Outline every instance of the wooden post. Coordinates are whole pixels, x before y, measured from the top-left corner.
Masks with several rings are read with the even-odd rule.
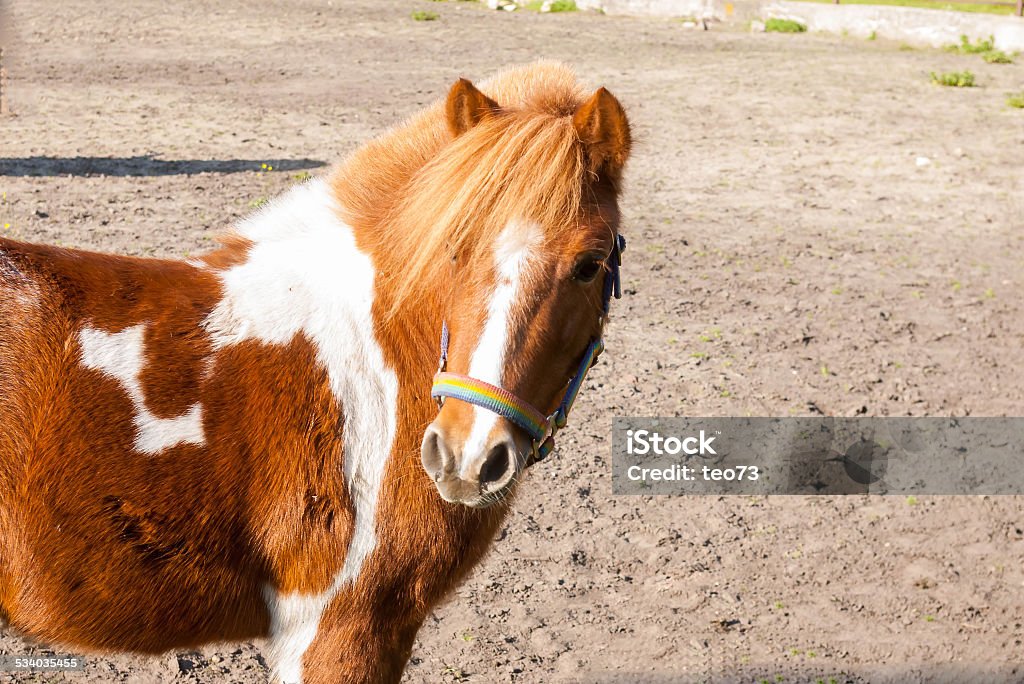
[[[3,66],[3,48],[0,46],[0,115],[4,115],[8,113],[7,98],[7,76],[5,68]]]
[[[1016,9],[1016,13],[1018,17],[1024,17],[1024,0],[1017,0]]]

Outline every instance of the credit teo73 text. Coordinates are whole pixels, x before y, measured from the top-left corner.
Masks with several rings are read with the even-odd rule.
[[[676,464],[670,466],[659,468],[649,468],[636,465],[630,466],[627,470],[627,477],[632,481],[689,481],[702,480],[708,482],[735,481],[757,481],[761,475],[758,466],[747,465],[719,468],[705,465],[700,467]]]

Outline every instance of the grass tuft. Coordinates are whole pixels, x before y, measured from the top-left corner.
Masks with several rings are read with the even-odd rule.
[[[573,12],[578,10],[575,0],[553,0],[547,10],[552,13],[559,12]],[[545,0],[532,0],[523,6],[523,8],[530,11],[539,12],[543,10],[545,4]]]
[[[947,72],[939,74],[932,72],[930,74],[932,82],[939,85],[951,87],[971,87],[975,86],[975,78],[973,73],[969,71],[961,72]]]
[[[961,35],[961,40],[960,45],[953,45],[946,49],[952,52],[957,52],[961,54],[982,54],[990,52],[994,50],[994,37],[990,36],[988,40],[980,39],[973,44],[966,35]]]
[[[987,39],[980,39],[972,43],[966,35],[961,35],[960,44],[947,46],[946,50],[960,54],[973,55],[980,55],[987,63],[1000,64],[1009,64],[1013,63],[1013,55],[1004,52],[995,48],[994,37],[991,36]]]
[[[765,32],[795,33],[801,33],[807,30],[805,25],[793,20],[776,18],[770,18],[765,23]]]
[[[416,21],[434,21],[439,19],[440,15],[432,11],[419,10],[412,13],[412,19]]]
[[[1012,56],[1002,51],[995,50],[983,54],[982,56],[985,62],[995,64],[1012,64],[1013,60]]]
[[[1007,103],[1010,107],[1020,109],[1024,109],[1024,92],[1019,93],[1011,94],[1007,96]]]

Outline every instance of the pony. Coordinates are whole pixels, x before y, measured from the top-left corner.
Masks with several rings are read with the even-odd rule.
[[[563,64],[539,63],[502,72],[479,88],[462,78],[435,104],[360,148],[330,174],[297,186],[230,230],[211,253],[189,261],[134,258],[0,240],[0,619],[29,638],[91,652],[157,653],[211,642],[261,640],[274,678],[284,682],[398,682],[422,621],[483,557],[529,464],[546,455],[597,352],[611,292],[617,290],[621,182],[630,147],[629,123],[621,104],[604,88],[588,94]]]

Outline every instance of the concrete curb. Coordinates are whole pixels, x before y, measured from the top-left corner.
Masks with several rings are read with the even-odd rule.
[[[725,14],[722,2],[714,0],[601,0],[601,8],[606,14],[613,15],[682,17],[700,18],[724,18]]]
[[[654,16],[698,19],[726,19],[731,14],[727,6],[733,3],[729,0],[576,0],[577,9],[584,11],[599,11],[609,15],[630,16]],[[492,9],[510,9],[527,4],[527,0],[482,0]]]
[[[910,44],[937,47],[959,44],[961,36],[965,35],[973,41],[992,37],[997,48],[1006,51],[1024,51],[1024,19],[1013,16],[992,15],[905,7],[868,5],[836,5],[778,0],[764,5],[762,16],[766,18],[787,18],[805,24],[809,30],[842,33],[864,38],[874,34],[878,37],[904,41]]]

